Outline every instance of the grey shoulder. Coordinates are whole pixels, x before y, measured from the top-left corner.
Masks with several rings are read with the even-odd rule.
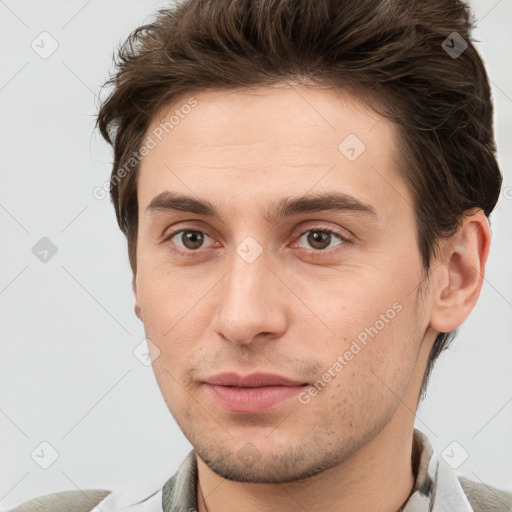
[[[96,489],[88,489],[84,490],[68,491],[55,493],[38,497],[22,504],[6,512],[89,512],[105,498],[112,491]]]
[[[506,491],[484,483],[477,482],[461,476],[458,478],[471,506],[475,512],[512,512],[512,492]]]

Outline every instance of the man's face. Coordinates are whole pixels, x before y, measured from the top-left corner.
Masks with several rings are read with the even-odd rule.
[[[417,243],[412,197],[393,160],[396,141],[392,125],[344,93],[296,86],[235,91],[202,92],[193,96],[197,103],[193,108],[182,108],[188,97],[156,115],[147,133],[157,144],[142,160],[138,182],[139,221],[137,255],[136,298],[154,359],[155,376],[171,413],[203,461],[220,475],[235,480],[259,482],[283,482],[310,476],[345,461],[390,424],[401,425],[412,419],[426,360],[424,336],[429,326],[429,294],[419,300],[417,287],[424,275]],[[165,192],[209,203],[219,215],[166,208]],[[288,204],[328,193],[345,197],[333,211],[325,200],[309,208],[275,208],[286,199]],[[260,382],[213,381],[215,376],[227,373],[246,376],[258,373],[272,374],[294,381],[288,387],[268,377]],[[178,110],[180,114],[165,131],[158,127]]]

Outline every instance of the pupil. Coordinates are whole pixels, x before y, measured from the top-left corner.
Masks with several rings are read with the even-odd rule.
[[[202,243],[203,238],[200,232],[194,231],[188,231],[183,234],[182,241],[185,246],[189,249],[195,249],[200,247]]]
[[[325,249],[329,245],[331,236],[329,233],[314,231],[312,231],[308,238],[308,243],[310,243],[312,247],[319,249]]]

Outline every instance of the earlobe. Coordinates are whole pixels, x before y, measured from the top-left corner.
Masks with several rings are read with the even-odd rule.
[[[475,306],[480,293],[484,277],[484,273],[490,246],[491,233],[488,220],[482,210],[478,209],[471,214],[464,217],[461,225],[455,234],[443,243],[442,251],[443,255],[438,272],[443,276],[434,292],[431,322],[431,327],[438,332],[448,332],[457,328],[465,321]]]
[[[134,273],[132,280],[132,289],[134,296],[134,311],[136,316],[142,321],[143,321],[143,319],[137,293],[136,284],[136,276]]]

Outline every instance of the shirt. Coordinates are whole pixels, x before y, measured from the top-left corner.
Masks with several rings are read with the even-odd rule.
[[[413,439],[413,467],[415,482],[408,498],[398,512],[474,512],[456,474],[445,462],[441,461],[433,449],[426,435],[415,428]],[[130,512],[197,512],[197,503],[196,492],[198,479],[197,464],[195,450],[192,450],[182,462],[175,474],[161,486],[145,485],[110,494],[90,512],[123,512],[129,507]],[[502,511],[507,512],[512,509],[508,507]]]

